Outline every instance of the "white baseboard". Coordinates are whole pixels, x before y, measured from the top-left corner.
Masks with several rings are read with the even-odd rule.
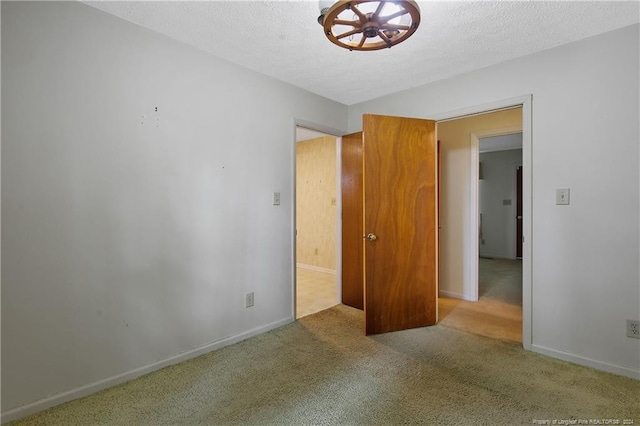
[[[0,421],[3,424],[10,421],[16,420],[66,402],[83,397],[128,381],[168,366],[182,362],[263,333],[281,327],[294,321],[294,317],[290,317],[232,336],[202,346],[155,362],[139,368],[105,379],[31,403],[8,411],[1,414]]]
[[[532,345],[531,350],[534,352],[549,356],[555,358],[607,372],[636,379],[640,379],[640,370],[636,370],[629,368],[603,362],[557,350],[536,345]]]
[[[452,292],[444,290],[439,290],[439,296],[442,297],[446,297],[451,298],[464,300],[464,298],[462,294]]]
[[[299,263],[295,264],[298,268],[310,270],[318,272],[326,273],[336,275],[336,270],[321,267],[317,266]]]

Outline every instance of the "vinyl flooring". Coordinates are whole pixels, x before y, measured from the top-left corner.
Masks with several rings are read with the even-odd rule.
[[[509,341],[522,342],[522,265],[521,260],[500,259],[487,259],[481,258],[479,265],[479,301],[473,302],[445,297],[439,297],[439,324],[476,334]]]
[[[296,318],[300,318],[329,308],[338,304],[337,287],[335,274],[315,271],[299,267],[297,268],[296,301],[297,313]]]

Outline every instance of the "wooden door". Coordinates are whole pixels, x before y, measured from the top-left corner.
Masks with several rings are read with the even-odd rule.
[[[363,115],[364,198],[364,263],[364,302],[366,335],[431,325],[437,323],[437,268],[438,262],[437,237],[437,158],[434,121],[371,115]]]
[[[522,192],[522,166],[518,166],[516,176],[516,258],[522,258],[523,238],[523,215]]]
[[[363,149],[362,132],[342,136],[341,161],[341,185],[342,207],[342,303],[362,310],[364,305],[363,296],[363,238]]]

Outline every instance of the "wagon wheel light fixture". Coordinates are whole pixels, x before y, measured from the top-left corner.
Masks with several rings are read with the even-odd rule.
[[[370,0],[350,0],[332,1],[320,0],[320,7],[321,13],[317,21],[323,26],[326,37],[333,43],[341,47],[351,50],[377,50],[391,47],[409,38],[418,28],[420,21],[420,12],[417,2],[408,0],[402,1]]]

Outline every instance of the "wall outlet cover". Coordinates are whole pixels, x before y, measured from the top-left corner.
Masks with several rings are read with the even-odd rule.
[[[631,320],[627,319],[626,321],[626,325],[627,337],[636,338],[640,339],[640,320]]]

